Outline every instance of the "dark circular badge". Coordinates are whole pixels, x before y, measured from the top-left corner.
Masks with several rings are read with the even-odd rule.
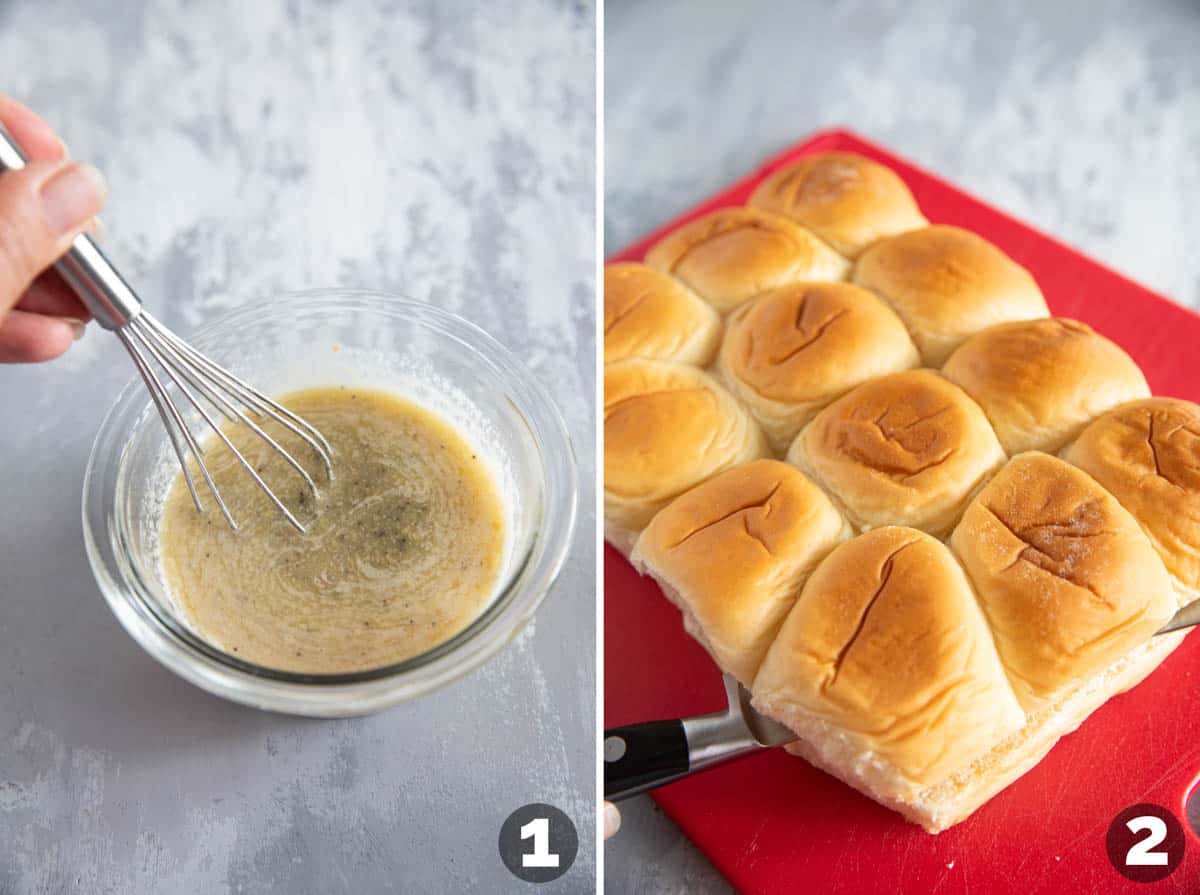
[[[1174,814],[1161,806],[1150,803],[1140,803],[1127,808],[1117,815],[1108,828],[1106,839],[1107,854],[1114,868],[1123,876],[1131,881],[1149,883],[1164,879],[1176,870],[1183,860],[1185,845],[1185,836],[1182,826]]]
[[[504,822],[499,833],[499,851],[503,862],[514,875],[525,881],[537,883],[549,882],[563,875],[573,865],[578,849],[578,833],[571,819],[560,809],[544,803],[532,803],[517,809]]]

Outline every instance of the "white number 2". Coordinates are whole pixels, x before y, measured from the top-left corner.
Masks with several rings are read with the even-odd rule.
[[[1130,819],[1125,826],[1133,833],[1148,831],[1149,835],[1135,843],[1127,853],[1125,861],[1126,866],[1168,866],[1168,853],[1161,851],[1152,851],[1153,848],[1163,842],[1167,835],[1167,827],[1163,820],[1154,815],[1145,815]]]
[[[521,840],[533,838],[533,853],[522,855],[522,866],[533,868],[557,868],[559,864],[559,855],[549,852],[549,820],[543,817],[534,819],[519,828]],[[1152,843],[1156,844],[1161,838]]]

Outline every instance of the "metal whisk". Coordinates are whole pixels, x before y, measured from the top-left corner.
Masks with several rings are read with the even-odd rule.
[[[76,236],[69,251],[54,266],[101,326],[114,332],[125,347],[149,391],[169,437],[197,510],[204,510],[186,458],[189,451],[215,501],[231,528],[238,528],[202,458],[203,451],[168,392],[154,365],[163,372],[295,528],[302,532],[306,530],[228,437],[201,401],[201,397],[229,421],[243,423],[275,449],[303,479],[315,497],[317,484],[301,464],[249,416],[272,418],[308,444],[322,460],[327,477],[332,477],[331,448],[316,428],[198,352],[156,320],[87,234]],[[27,160],[14,139],[0,125],[0,171],[23,169]]]

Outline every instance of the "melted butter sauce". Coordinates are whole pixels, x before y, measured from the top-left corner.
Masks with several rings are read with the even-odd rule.
[[[308,531],[302,535],[292,527],[215,435],[205,444],[205,462],[240,529],[231,530],[193,466],[193,474],[206,512],[197,512],[180,472],[167,494],[160,534],[162,563],[167,582],[199,635],[240,659],[273,669],[313,674],[357,672],[389,665],[428,651],[465,628],[489,602],[499,574],[504,546],[504,512],[494,481],[464,439],[442,420],[410,402],[370,389],[332,387],[295,392],[279,401],[319,429],[333,449],[334,478],[328,482],[316,453],[279,424],[259,424],[310,471],[321,495],[315,500],[301,477],[268,444],[241,425],[226,430],[232,441]]]

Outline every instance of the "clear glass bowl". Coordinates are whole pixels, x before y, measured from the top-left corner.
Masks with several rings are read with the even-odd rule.
[[[128,383],[103,421],[89,459],[83,490],[83,524],[88,555],[99,587],[121,624],[148,653],[180,676],[217,695],[258,708],[318,717],[348,716],[376,711],[442,686],[483,663],[518,633],[544,599],[563,563],[574,526],[577,501],[576,466],[562,418],[535,376],[503,346],[471,323],[436,307],[380,293],[334,289],[282,295],[238,310],[193,334],[191,344],[268,394],[321,385],[342,384],[377,388],[397,393],[438,412],[462,432],[492,468],[506,506],[508,534],[505,558],[492,601],[468,627],[436,648],[395,665],[353,674],[305,675],[259,667],[227,653],[199,636],[162,580],[157,543],[163,496],[179,467],[141,379]],[[194,432],[205,431],[193,412],[189,420]],[[181,410],[187,400],[172,394]],[[216,512],[209,497],[205,511]]]

